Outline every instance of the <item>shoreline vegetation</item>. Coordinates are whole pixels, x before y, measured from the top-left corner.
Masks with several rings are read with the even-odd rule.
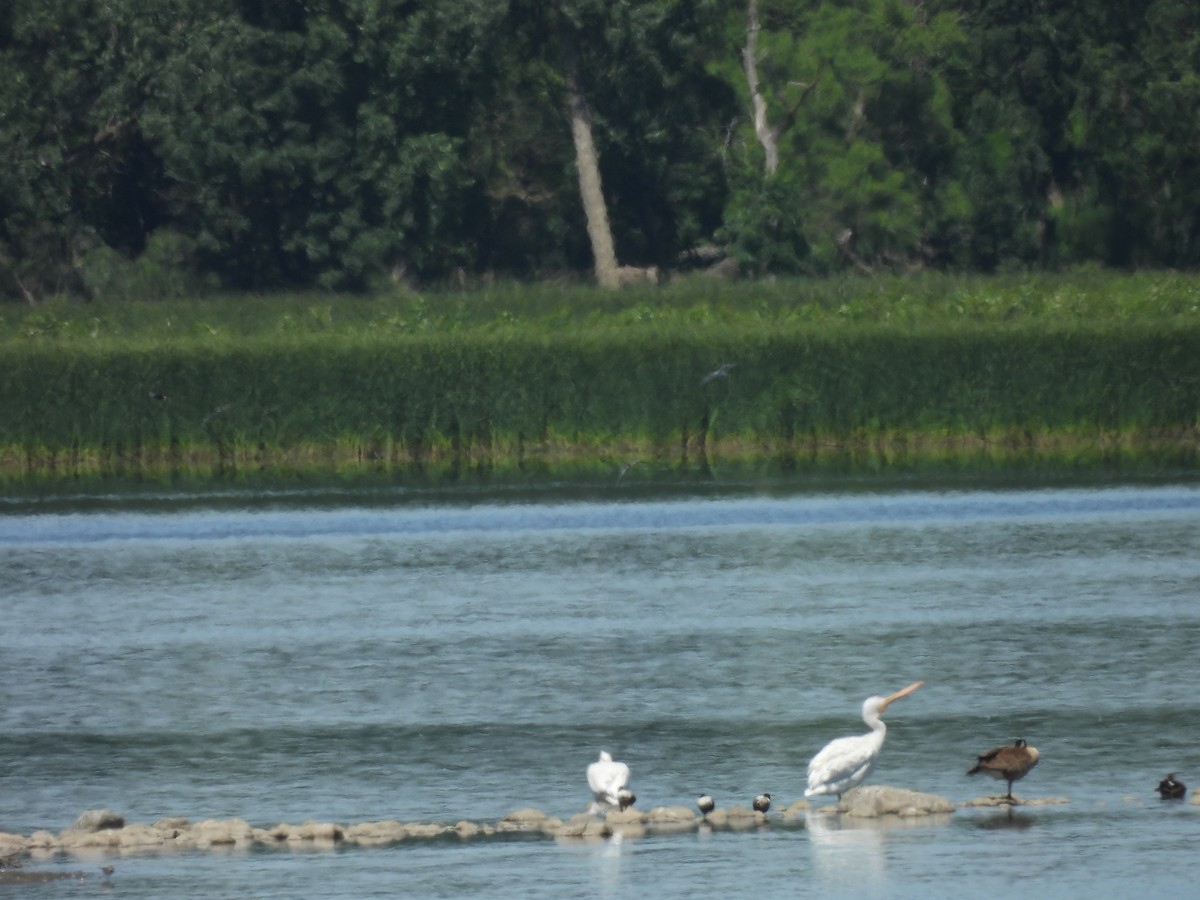
[[[404,287],[367,296],[301,294],[88,303],[59,300],[31,308],[0,306],[0,482],[88,478],[237,477],[253,472],[406,475],[442,479],[581,469],[637,481],[663,470],[682,472],[730,464],[792,473],[824,468],[1058,459],[1073,466],[1149,455],[1194,469],[1200,440],[1200,276],[1175,272],[1129,273],[1087,270],[1062,274],[979,276],[929,275],[726,283],[700,276],[613,292],[580,285],[495,285],[420,293]]]

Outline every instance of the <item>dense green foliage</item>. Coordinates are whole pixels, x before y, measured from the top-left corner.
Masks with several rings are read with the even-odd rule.
[[[1200,279],[1174,275],[1114,277],[1083,274],[1070,278],[861,278],[722,287],[706,280],[666,288],[621,292],[494,289],[470,294],[265,298],[255,304],[219,299],[197,302],[48,304],[33,310],[12,306],[0,311],[0,447],[10,467],[76,464],[81,459],[178,461],[198,454],[221,459],[309,450],[384,461],[626,452],[621,447],[665,458],[708,452],[790,453],[829,443],[897,436],[1026,441],[1047,435],[1118,436],[1192,432],[1200,414]],[[703,383],[704,375],[725,363],[735,364],[726,376]]]
[[[102,0],[7,0],[0,12],[0,294],[34,303],[60,292],[102,298],[179,296],[202,289],[362,289],[392,277],[409,281],[539,276],[587,269],[589,259],[564,98],[564,54],[569,47],[591,107],[617,253],[625,263],[669,267],[689,248],[716,240],[751,273],[810,273],[931,267],[973,272],[1082,263],[1186,268],[1200,263],[1200,9],[1188,0],[999,3],[980,0],[760,0],[757,63],[767,120],[779,135],[780,165],[768,174],[755,133],[744,66],[748,4],[743,0]]]

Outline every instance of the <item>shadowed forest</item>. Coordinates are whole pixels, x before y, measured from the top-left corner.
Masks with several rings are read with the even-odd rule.
[[[605,283],[601,257],[649,277],[715,263],[749,276],[903,272],[926,269],[981,273],[1079,265],[1186,269],[1200,262],[1200,9],[1189,0],[1130,3],[968,0],[558,0],[9,0],[0,17],[0,296],[30,304],[61,294],[94,299],[184,297],[210,290],[370,289],[385,284],[471,286],[494,278],[531,280],[591,275]]]

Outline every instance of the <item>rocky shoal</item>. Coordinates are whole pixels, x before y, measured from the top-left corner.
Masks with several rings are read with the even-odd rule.
[[[803,827],[809,813],[859,819],[940,817],[955,811],[955,805],[943,797],[893,787],[869,785],[850,790],[837,805],[814,808],[803,799],[765,814],[741,805],[715,809],[705,816],[686,806],[661,806],[646,810],[610,811],[603,817],[582,813],[563,819],[534,808],[517,809],[495,822],[403,822],[391,819],[347,825],[311,820],[298,824],[281,823],[267,828],[254,827],[242,818],[192,820],[182,817],[162,818],[150,824],[127,823],[123,816],[107,810],[89,810],[80,815],[71,826],[57,833],[41,829],[27,836],[0,832],[0,868],[12,872],[23,855],[36,859],[62,854],[117,855],[164,850],[247,849],[258,847],[333,846],[343,844],[378,846],[423,839],[469,840],[499,836],[558,839],[603,839],[618,834],[631,837],[652,833],[748,829],[765,826]],[[1010,805],[1001,797],[987,797],[965,802],[964,807]],[[1064,797],[1019,801],[1021,807],[1068,803]]]

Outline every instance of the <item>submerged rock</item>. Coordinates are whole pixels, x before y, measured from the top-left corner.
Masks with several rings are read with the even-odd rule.
[[[908,818],[953,812],[955,808],[950,801],[940,796],[880,785],[868,785],[855,788],[843,795],[837,810],[848,817],[873,818],[892,815]]]
[[[1052,797],[1025,799],[1015,798],[1011,800],[1004,795],[975,798],[962,804],[963,808],[997,808],[1002,807],[1025,806],[1063,805],[1071,802],[1065,797]]]

